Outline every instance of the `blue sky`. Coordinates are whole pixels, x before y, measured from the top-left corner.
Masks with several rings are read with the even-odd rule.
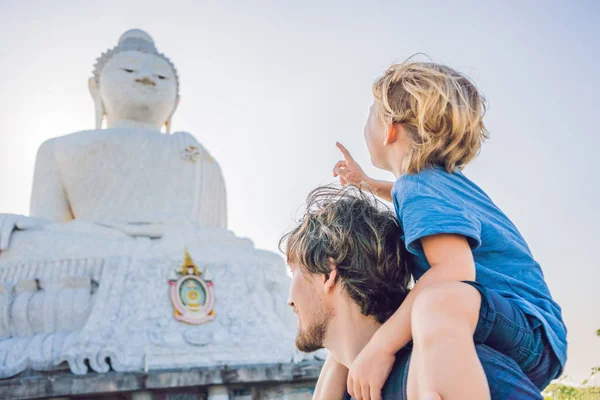
[[[568,374],[582,377],[592,365],[600,365],[600,340],[593,335],[600,326],[600,273],[596,234],[599,224],[600,166],[596,95],[600,92],[599,2],[512,1],[503,2],[473,1],[304,1],[300,2],[184,1],[12,1],[2,0],[0,18],[0,47],[4,56],[0,68],[0,212],[28,213],[35,152],[44,139],[94,127],[94,108],[86,86],[96,58],[130,28],[142,28],[153,36],[158,48],[174,61],[181,78],[181,103],[173,121],[174,129],[192,132],[221,164],[227,183],[231,230],[254,240],[258,247],[275,250],[280,235],[293,225],[293,218],[309,190],[331,180],[331,169],[340,156],[334,144],[337,139],[347,146],[370,174],[383,178],[392,176],[372,168],[361,133],[371,100],[371,82],[391,63],[420,51],[471,76],[490,102],[486,122],[491,134],[478,159],[465,170],[517,224],[543,268],[552,292],[563,307],[570,340]]]

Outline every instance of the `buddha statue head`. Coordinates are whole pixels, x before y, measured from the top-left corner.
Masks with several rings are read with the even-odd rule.
[[[171,120],[179,102],[179,82],[177,72],[171,61],[157,50],[151,37],[144,31],[134,29],[126,32],[121,36],[116,47],[107,51],[98,59],[93,72],[93,77],[87,82],[95,104],[96,116],[96,129],[101,129],[105,118],[108,127],[116,126],[120,123],[127,122],[160,130],[164,125],[166,132],[170,132]]]

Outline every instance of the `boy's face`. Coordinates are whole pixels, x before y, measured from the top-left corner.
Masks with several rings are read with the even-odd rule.
[[[364,128],[364,136],[371,158],[372,163],[375,167],[386,170],[389,170],[385,157],[384,144],[386,133],[386,128],[379,119],[379,104],[377,100],[374,101],[370,108],[369,115]]]
[[[331,317],[331,312],[327,310],[323,300],[323,279],[319,279],[322,275],[309,273],[304,267],[297,263],[290,263],[292,278],[289,291],[288,305],[292,307],[298,318],[298,330],[296,340],[296,346],[300,351],[307,352],[313,352],[324,347],[323,343]]]

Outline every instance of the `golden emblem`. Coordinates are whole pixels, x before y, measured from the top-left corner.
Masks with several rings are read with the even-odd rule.
[[[170,290],[170,296],[174,309],[174,315],[177,320],[191,324],[198,325],[215,319],[213,285],[212,281],[203,279],[202,274],[192,259],[186,248],[184,255],[184,261],[180,269],[177,273],[180,277],[175,280],[169,280]]]

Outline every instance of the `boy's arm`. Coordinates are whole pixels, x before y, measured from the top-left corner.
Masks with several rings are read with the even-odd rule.
[[[420,240],[427,259],[431,267],[419,280],[399,308],[377,331],[350,367],[350,372],[348,381],[350,394],[354,396],[359,388],[366,387],[380,391],[384,384],[391,366],[381,366],[381,360],[388,359],[412,340],[411,317],[413,303],[420,293],[426,288],[436,284],[454,281],[475,280],[475,266],[471,248],[465,237],[460,235],[446,234],[440,234],[422,238]],[[381,398],[372,395],[371,398]]]
[[[446,282],[470,280],[475,280],[475,266],[471,248],[464,236],[448,234],[440,234],[422,238],[421,242],[424,252],[431,267],[418,281],[398,310],[385,322],[372,338],[371,342],[375,341],[386,347],[387,351],[395,353],[407,344],[412,339],[411,326],[411,314],[412,306],[416,298],[422,290],[433,285]]]
[[[313,400],[339,400],[343,398],[346,391],[346,386],[348,370],[344,365],[338,363],[333,356],[329,353],[320,373],[313,396]]]
[[[371,192],[377,196],[389,202],[392,202],[392,196],[391,192],[394,184],[394,182],[380,180],[376,180],[371,178],[366,179],[366,183]]]
[[[62,181],[61,173],[55,157],[55,139],[51,139],[43,143],[38,150],[36,158],[30,205],[30,216],[40,218],[56,222],[67,222],[74,219],[74,217]]]

